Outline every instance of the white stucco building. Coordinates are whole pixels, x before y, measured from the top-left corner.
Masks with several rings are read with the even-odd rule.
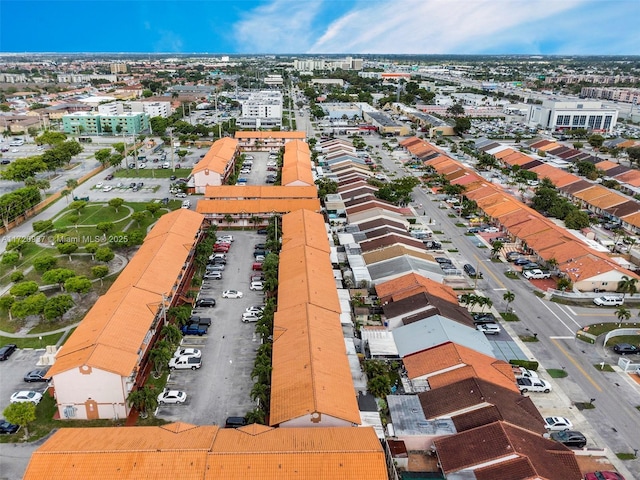
[[[617,121],[618,115],[618,109],[604,107],[601,101],[567,101],[545,100],[542,105],[531,105],[527,117],[527,122],[532,126],[537,126],[554,131],[561,131],[575,129],[586,129],[595,133],[612,133]]]

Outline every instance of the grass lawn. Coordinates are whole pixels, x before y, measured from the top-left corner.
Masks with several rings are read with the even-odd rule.
[[[77,226],[94,225],[101,222],[117,222],[121,221],[130,215],[131,211],[123,206],[119,208],[117,212],[113,207],[106,207],[100,204],[89,204],[79,213]],[[54,223],[55,229],[66,228],[75,228],[76,224],[69,221],[69,218],[75,216],[76,212],[72,210],[68,210],[65,214],[57,218]]]
[[[16,267],[8,266],[0,264],[0,283],[5,285],[9,283],[9,277],[14,270],[18,270],[19,271],[24,270],[32,264],[33,259],[40,255],[47,249],[33,242],[27,243],[22,252],[22,258]]]
[[[12,338],[8,337],[0,336],[0,344],[5,345],[3,344],[11,343],[16,344],[20,348],[43,348],[48,345],[55,345],[65,332],[61,332],[54,334],[46,335],[42,335],[42,341],[40,341],[38,337],[32,338]]]
[[[618,322],[609,322],[607,323],[602,323],[592,324],[582,329],[590,334],[597,336],[607,333],[618,328]],[[625,327],[638,327],[640,324],[635,322],[633,323],[625,323]],[[635,342],[622,341],[618,341],[619,339],[628,337],[616,337],[616,341],[611,343],[633,343]],[[634,336],[637,342],[638,337]]]
[[[563,369],[548,369],[547,371],[551,378],[564,378],[568,376],[568,373]]]
[[[600,364],[595,364],[594,367],[595,368],[600,371],[609,372],[613,372],[615,371],[611,365],[605,363],[604,365]]]
[[[513,322],[518,321],[520,320],[518,316],[515,313],[511,312],[502,312],[500,314],[503,319],[508,322]]]
[[[173,174],[178,178],[187,178],[191,173],[191,169],[184,168],[176,169],[174,173],[171,168],[167,169],[148,168],[146,169],[127,169],[119,170],[114,173],[114,177],[119,178],[170,178]],[[176,159],[175,164],[180,162]]]

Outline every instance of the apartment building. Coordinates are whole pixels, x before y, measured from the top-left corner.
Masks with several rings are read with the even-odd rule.
[[[120,134],[135,135],[149,130],[149,115],[141,112],[128,112],[116,114],[104,114],[89,112],[79,112],[65,115],[62,118],[64,132],[70,134],[102,135],[103,134]]]
[[[237,120],[237,126],[241,128],[248,128],[255,129],[266,128],[270,129],[282,125],[282,116],[283,98],[282,93],[278,90],[273,90],[269,91],[252,92],[247,99],[241,100],[242,108],[241,116]]]

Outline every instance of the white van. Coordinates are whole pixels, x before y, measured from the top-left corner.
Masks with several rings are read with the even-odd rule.
[[[622,296],[606,295],[604,296],[595,298],[593,301],[595,305],[602,306],[616,306],[623,305],[624,299]]]
[[[190,200],[184,200],[182,203],[182,208],[185,209],[189,209],[191,207],[191,203]]]

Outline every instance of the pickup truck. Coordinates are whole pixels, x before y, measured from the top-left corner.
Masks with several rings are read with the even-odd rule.
[[[527,369],[523,367],[513,365],[512,370],[516,379],[523,378],[538,378],[538,374],[535,372]]]
[[[194,315],[190,318],[189,322],[192,324],[197,324],[201,327],[207,327],[211,326],[213,320],[209,317],[203,317],[195,315]]]
[[[199,324],[193,323],[188,325],[184,325],[181,329],[183,335],[196,335],[201,336],[207,333],[208,328],[206,326],[202,326]]]
[[[545,381],[538,378],[521,378],[517,380],[517,384],[522,394],[529,391],[534,392],[540,392],[549,393],[551,390],[551,386]]]
[[[195,370],[200,368],[202,364],[201,358],[192,356],[181,356],[172,358],[169,362],[169,369],[190,369]]]
[[[530,270],[524,270],[522,274],[524,278],[531,279],[547,279],[551,277],[550,273],[548,272],[543,271],[539,269],[532,269]]]

